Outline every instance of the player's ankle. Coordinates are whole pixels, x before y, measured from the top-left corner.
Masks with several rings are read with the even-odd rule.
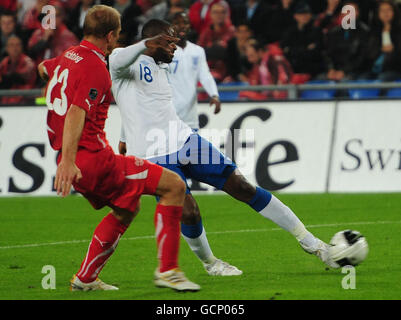
[[[308,232],[303,239],[299,240],[299,243],[304,246],[306,246],[313,250],[313,249],[317,249],[319,243],[318,239],[309,232]]]
[[[210,264],[214,263],[217,259],[213,254],[209,256],[208,257],[203,259],[202,262],[205,264]]]
[[[76,276],[76,277],[80,282],[84,284],[88,284],[94,281],[95,280],[83,277],[82,278],[77,275]]]

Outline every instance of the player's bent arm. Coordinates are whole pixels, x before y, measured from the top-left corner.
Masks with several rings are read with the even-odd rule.
[[[72,182],[77,181],[82,177],[80,170],[75,164],[76,156],[78,148],[78,144],[84,127],[86,112],[85,110],[75,105],[71,105],[67,113],[65,120],[63,133],[62,154],[61,160],[58,166],[55,181],[55,188],[59,195],[60,191],[62,196],[66,196],[70,193]]]
[[[161,34],[152,38],[145,39],[135,44],[129,46],[125,48],[118,48],[113,51],[109,58],[111,72],[112,71],[124,70],[134,63],[143,52],[148,48],[167,48],[170,42],[178,42],[179,39],[166,34]]]
[[[207,63],[206,56],[204,51],[202,48],[202,53],[200,54],[199,75],[199,81],[208,94],[211,98],[217,97],[218,99],[219,95],[218,92],[217,85],[210,71],[209,67]]]
[[[109,58],[110,68],[113,72],[113,70],[125,69],[135,62],[138,57],[146,50],[145,40],[140,42],[132,45],[125,48],[118,48],[113,51]]]
[[[65,161],[75,162],[76,155],[78,148],[78,144],[81,137],[84,126],[86,111],[82,108],[75,105],[71,105],[66,115],[63,133],[62,155],[62,159],[67,160]]]
[[[210,99],[210,103],[211,107],[213,104],[215,107],[215,109],[214,114],[218,114],[221,110],[221,102],[218,96],[212,96]]]
[[[42,79],[47,82],[49,79],[49,77],[46,69],[44,65],[44,61],[42,62],[38,65],[38,71],[39,75],[41,78]]]

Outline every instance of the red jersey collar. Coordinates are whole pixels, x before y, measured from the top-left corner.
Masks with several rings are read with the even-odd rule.
[[[92,43],[88,41],[84,40],[82,40],[80,44],[80,46],[90,49],[93,52],[105,63],[107,64],[107,63],[104,52],[102,50]]]

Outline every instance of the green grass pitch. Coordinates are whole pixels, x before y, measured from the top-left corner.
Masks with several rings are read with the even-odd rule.
[[[152,197],[143,197],[141,212],[122,238],[116,251],[100,275],[102,280],[120,287],[118,292],[69,292],[68,287],[70,278],[78,270],[95,227],[108,210],[94,211],[84,198],[76,196],[64,198],[0,198],[0,299],[115,299],[162,300],[169,299],[186,300],[197,299],[208,300],[233,299],[237,300],[304,299],[401,299],[401,293],[401,194],[293,195],[282,194],[278,197],[291,207],[312,232],[326,242],[338,231],[351,228],[364,234],[368,241],[370,250],[367,260],[356,268],[356,289],[343,289],[341,284],[344,276],[340,269],[328,270],[316,257],[306,254],[289,234],[254,212],[247,206],[224,195],[206,195],[196,196],[203,216],[203,220],[214,254],[242,269],[244,274],[238,277],[212,277],[207,275],[200,263],[182,239],[180,250],[180,265],[189,278],[202,286],[202,291],[195,293],[177,293],[169,289],[160,289],[153,286],[152,277],[157,264],[153,220],[155,201]],[[43,276],[42,267],[46,265],[53,265],[56,270],[56,290],[44,290],[41,284]]]

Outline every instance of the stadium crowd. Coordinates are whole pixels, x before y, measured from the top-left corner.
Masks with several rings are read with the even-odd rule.
[[[141,28],[151,18],[167,19],[177,12],[187,12],[192,26],[190,39],[204,48],[212,74],[218,83],[279,84],[304,83],[310,80],[324,80],[343,81],[363,79],[376,79],[382,81],[393,81],[401,79],[401,17],[399,12],[401,0],[356,0],[350,1],[330,0],[142,0],[0,0],[0,89],[20,89],[39,88],[44,86],[36,75],[36,66],[45,59],[55,57],[71,46],[78,44],[82,37],[83,22],[88,9],[95,4],[111,5],[121,13],[122,19],[121,46],[126,46],[138,40]],[[41,8],[46,5],[53,5],[56,9],[56,29],[42,29],[42,22],[45,16]],[[356,14],[356,29],[344,29],[341,24],[345,16],[341,9],[346,5],[354,6]],[[24,101],[22,97],[2,97],[1,104],[17,104]],[[248,92],[250,99],[266,98],[268,95]],[[285,92],[270,92],[270,98],[285,98]]]

